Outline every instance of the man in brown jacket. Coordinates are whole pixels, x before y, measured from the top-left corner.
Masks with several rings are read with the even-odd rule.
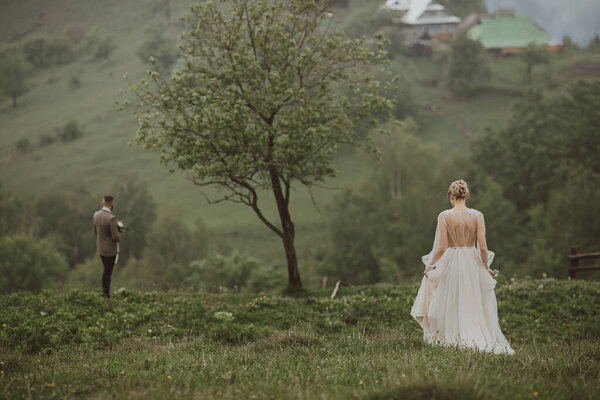
[[[114,205],[114,198],[110,195],[105,195],[102,201],[102,209],[94,213],[93,217],[94,225],[94,232],[97,238],[97,251],[102,261],[104,268],[104,272],[102,276],[102,282],[103,296],[109,298],[110,296],[110,287],[111,277],[118,251],[118,243],[121,237],[121,234],[118,229],[116,217],[111,213]]]

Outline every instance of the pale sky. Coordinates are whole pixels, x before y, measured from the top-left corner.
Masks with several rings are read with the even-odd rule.
[[[572,39],[581,45],[587,45],[591,39],[596,34],[600,34],[600,0],[485,0],[488,10],[491,12],[500,7],[510,7],[515,9],[518,16],[528,16],[538,25],[544,28],[552,38],[561,40],[565,34],[571,36]]]

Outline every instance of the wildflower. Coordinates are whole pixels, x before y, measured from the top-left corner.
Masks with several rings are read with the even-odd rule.
[[[4,375],[4,370],[0,370],[0,375]]]
[[[124,375],[125,371],[123,369],[121,372],[120,370],[120,375]]]
[[[172,380],[172,376],[168,375],[167,378],[168,380]]]
[[[259,297],[259,301],[262,301],[263,299],[263,297]]]
[[[363,381],[361,379],[359,382],[359,385],[363,385]]]
[[[401,376],[402,378],[406,378],[406,374],[405,376],[404,372]]]
[[[47,387],[54,387],[54,383],[52,382],[50,383],[46,382],[45,385]]]
[[[539,396],[538,395],[538,392],[535,392],[534,390],[533,395],[535,397]]]
[[[366,300],[366,298],[362,297],[361,301],[362,300],[364,303]]]
[[[8,326],[6,325],[8,324],[3,323],[2,326],[3,328]]]

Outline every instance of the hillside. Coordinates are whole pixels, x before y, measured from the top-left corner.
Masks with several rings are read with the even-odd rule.
[[[501,277],[497,290],[500,325],[517,353],[513,356],[499,356],[424,345],[418,324],[411,320],[409,313],[417,289],[416,285],[390,285],[343,288],[334,300],[329,299],[329,291],[314,291],[299,297],[283,297],[274,293],[255,295],[139,292],[124,290],[108,301],[93,293],[74,291],[64,295],[20,293],[0,296],[0,306],[3,311],[0,332],[0,394],[7,399],[28,398],[177,398],[392,399],[403,398],[426,399],[497,399],[564,398],[593,399],[599,396],[600,288],[597,283],[579,281],[523,280],[508,282]]]
[[[92,61],[86,54],[70,64],[36,69],[28,84],[32,89],[20,98],[18,107],[12,110],[10,98],[0,99],[0,182],[5,190],[22,196],[29,202],[45,193],[53,193],[83,186],[97,196],[111,191],[115,184],[131,176],[148,183],[150,192],[159,204],[159,215],[178,208],[190,224],[200,216],[211,231],[214,247],[221,241],[230,249],[238,249],[266,258],[280,258],[282,254],[278,241],[245,206],[230,204],[208,205],[199,191],[179,172],[172,174],[159,164],[158,155],[130,145],[136,130],[136,120],[127,112],[117,113],[114,101],[128,95],[128,85],[139,81],[144,75],[145,66],[137,55],[147,28],[165,22],[164,14],[153,11],[157,3],[150,0],[121,1],[63,0],[50,3],[41,0],[17,1],[3,2],[0,14],[0,43],[3,48],[20,45],[37,36],[63,37],[68,26],[77,25],[88,31],[99,31],[112,37],[117,47],[108,62]],[[438,84],[443,78],[443,70],[436,59],[413,59],[399,55],[391,61],[390,70],[402,74],[410,89],[413,114],[420,128],[419,137],[453,153],[468,154],[470,138],[490,127],[499,128],[509,119],[511,108],[522,92],[522,62],[515,58],[490,60],[493,76],[488,89],[474,100],[457,99]],[[581,77],[596,78],[600,55],[580,52],[553,55],[550,63],[534,69],[534,85],[550,92],[559,92],[572,81]],[[298,245],[301,255],[326,237],[325,215],[315,208],[306,189],[298,188],[293,200],[293,212],[298,228]],[[371,173],[373,162],[357,152],[344,152],[337,160],[340,176],[327,184],[337,189],[352,187]],[[339,14],[340,26],[349,31],[359,26],[367,34],[378,29],[371,16],[382,1],[350,1],[350,9]],[[73,119],[81,128],[84,136],[71,142],[59,142],[43,147],[39,144],[40,135],[50,135]],[[187,11],[188,1],[172,0],[168,35],[174,42],[184,28],[177,20]],[[321,210],[339,190],[314,189],[314,196]],[[20,154],[14,144],[20,139],[30,139],[32,149]],[[76,76],[82,84],[75,91],[69,87],[69,81]],[[271,204],[270,196],[266,196],[264,204]],[[122,79],[128,73],[129,81]]]

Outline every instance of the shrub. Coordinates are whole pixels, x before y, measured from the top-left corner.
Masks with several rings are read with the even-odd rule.
[[[19,152],[26,152],[30,147],[30,142],[28,138],[20,138],[15,144],[16,147]]]
[[[217,292],[225,288],[230,289],[236,287],[241,288],[245,286],[252,271],[258,268],[258,261],[246,255],[235,253],[230,256],[226,256],[218,254],[214,254],[201,261],[195,261],[190,264],[191,274],[187,279],[186,283],[197,288],[203,288],[208,291],[213,292]]]
[[[41,134],[39,137],[39,143],[40,147],[44,147],[54,143],[55,139],[53,136],[46,134]]]
[[[72,141],[82,136],[82,132],[76,122],[72,120],[67,123],[62,129],[56,129],[57,136],[60,140],[64,142],[68,141]]]
[[[152,56],[156,61],[161,72],[168,72],[177,59],[177,48],[174,43],[165,36],[165,30],[160,26],[147,30],[148,39],[144,43],[138,53],[139,57],[143,62],[147,62]]]
[[[3,293],[24,290],[37,292],[44,288],[52,285],[67,274],[67,264],[63,256],[54,248],[50,242],[43,239],[38,240],[24,233],[0,238],[0,289]]]
[[[79,77],[77,76],[73,76],[69,81],[69,86],[71,90],[76,90],[81,86],[81,82]]]

